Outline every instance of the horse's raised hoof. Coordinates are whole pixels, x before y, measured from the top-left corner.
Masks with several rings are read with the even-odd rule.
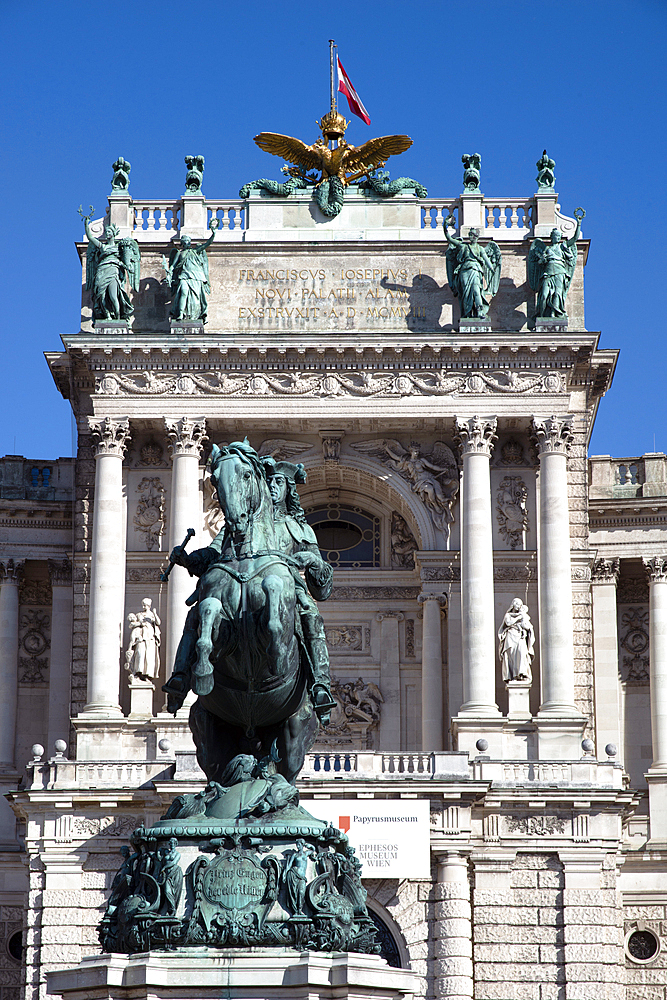
[[[212,672],[203,676],[195,675],[194,679],[193,688],[194,692],[201,697],[212,693],[214,686],[214,678]]]
[[[327,687],[322,684],[314,684],[311,693],[311,698],[314,708],[321,726],[325,727],[329,724],[331,716],[331,711],[336,707],[336,703]]]

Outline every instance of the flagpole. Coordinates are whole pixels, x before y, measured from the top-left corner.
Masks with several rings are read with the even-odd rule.
[[[329,39],[330,53],[330,89],[331,111],[335,113],[337,109],[336,106],[336,101],[334,79],[334,51],[335,43],[333,39]]]

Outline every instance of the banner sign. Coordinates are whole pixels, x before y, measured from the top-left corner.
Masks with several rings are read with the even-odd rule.
[[[326,820],[346,833],[362,865],[362,878],[430,878],[430,803],[429,799],[401,800],[376,800],[354,799],[302,800],[301,804],[316,817]]]

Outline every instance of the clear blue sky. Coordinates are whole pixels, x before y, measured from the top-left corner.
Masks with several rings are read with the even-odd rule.
[[[110,189],[111,163],[120,154],[132,161],[131,192],[136,197],[179,197],[184,187],[184,154],[205,154],[204,192],[210,197],[236,197],[243,182],[266,175],[280,179],[279,163],[256,148],[251,136],[265,129],[315,140],[316,121],[328,108],[328,38],[335,37],[342,61],[372,117],[370,130],[356,118],[347,135],[355,145],[375,135],[404,132],[413,137],[414,147],[401,157],[400,172],[419,179],[433,196],[458,196],[462,186],[461,153],[482,153],[482,190],[489,196],[524,196],[535,192],[535,162],[545,146],[556,161],[557,188],[564,213],[581,204],[587,211],[583,234],[593,240],[586,273],[587,327],[602,332],[601,346],[622,349],[614,385],[600,407],[592,451],[622,457],[654,450],[667,450],[665,255],[665,66],[667,11],[665,0],[446,1],[308,3],[142,0],[120,5],[93,0],[0,0],[3,156],[2,161],[2,342],[0,452],[47,458],[71,454],[70,409],[56,391],[41,352],[61,348],[59,334],[78,330],[80,273],[74,242],[82,233],[76,207],[92,203],[101,215]]]

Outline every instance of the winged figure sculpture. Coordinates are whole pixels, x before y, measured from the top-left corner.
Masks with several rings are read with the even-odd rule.
[[[411,442],[407,449],[396,439],[375,439],[370,441],[358,442],[351,445],[357,451],[377,458],[402,476],[411,486],[412,492],[418,495],[429,511],[434,525],[448,535],[450,525],[453,520],[452,507],[459,488],[459,476],[457,463],[451,448],[442,441],[436,441],[430,451],[423,451],[419,442]]]

